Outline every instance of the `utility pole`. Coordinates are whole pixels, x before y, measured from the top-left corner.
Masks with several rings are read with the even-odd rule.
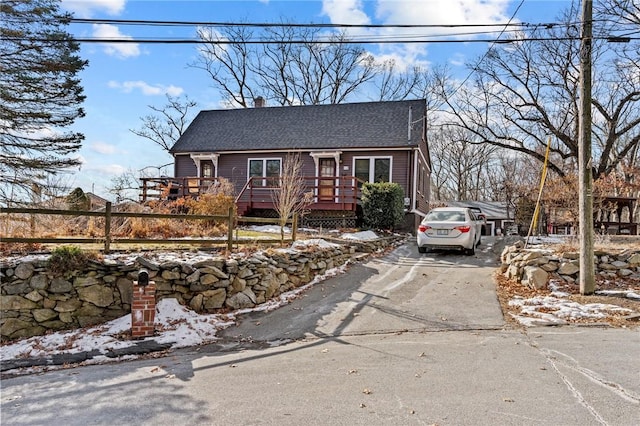
[[[578,147],[579,155],[579,221],[580,243],[580,271],[579,275],[580,293],[584,295],[593,294],[595,290],[594,253],[593,197],[592,156],[591,141],[592,119],[591,109],[592,73],[592,12],[593,4],[592,0],[582,0],[582,28],[580,58],[580,103],[581,107],[580,114]]]

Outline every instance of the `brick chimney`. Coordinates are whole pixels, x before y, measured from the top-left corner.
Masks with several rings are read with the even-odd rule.
[[[264,98],[260,96],[254,98],[254,108],[260,108],[264,107],[266,102]]]

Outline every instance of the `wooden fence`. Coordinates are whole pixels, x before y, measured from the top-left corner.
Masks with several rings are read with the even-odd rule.
[[[104,236],[97,238],[29,238],[0,236],[0,242],[13,243],[52,243],[93,244],[104,244],[104,252],[109,253],[112,244],[173,244],[196,245],[218,245],[225,244],[228,250],[232,250],[234,244],[277,243],[282,240],[273,238],[265,239],[243,239],[233,238],[233,232],[237,223],[255,223],[278,224],[279,218],[259,218],[235,216],[232,207],[227,215],[197,215],[121,212],[112,212],[112,204],[108,201],[104,211],[78,211],[51,209],[13,208],[0,207],[0,213],[8,214],[50,215],[100,217],[105,219]],[[162,239],[144,238],[114,238],[111,231],[111,222],[113,217],[157,219],[194,220],[204,220],[226,222],[229,227],[225,239],[215,238],[208,239],[204,238],[193,239],[185,238]],[[297,214],[285,223],[291,224],[292,233],[290,239],[286,239],[282,242],[291,242],[296,240]]]

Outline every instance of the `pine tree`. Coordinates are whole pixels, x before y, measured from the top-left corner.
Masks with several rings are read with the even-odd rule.
[[[66,129],[77,119],[85,115],[81,105],[85,98],[77,74],[88,64],[78,56],[79,45],[66,30],[72,15],[59,11],[59,0],[3,0],[0,4],[0,139],[2,149],[0,153],[0,172],[2,176],[0,187],[0,197],[7,201],[24,196],[29,189],[50,175],[80,164],[79,160],[70,156],[80,149],[84,135]]]
[[[67,206],[69,210],[78,211],[86,211],[90,209],[91,202],[89,198],[82,189],[78,187],[73,190],[66,198]]]

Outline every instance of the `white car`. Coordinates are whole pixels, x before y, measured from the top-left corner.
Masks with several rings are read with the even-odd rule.
[[[474,211],[468,208],[448,207],[442,207],[431,209],[418,227],[417,238],[418,252],[425,253],[430,249],[458,249],[463,250],[466,254],[471,255],[475,254],[475,248],[480,244],[481,240],[482,229],[485,221],[482,215],[478,216]]]

